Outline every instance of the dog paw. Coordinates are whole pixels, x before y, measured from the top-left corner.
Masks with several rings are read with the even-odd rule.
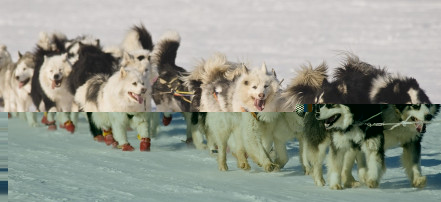
[[[228,166],[225,164],[220,164],[219,166],[219,170],[222,171],[227,171],[228,170]]]
[[[412,186],[418,188],[424,188],[426,184],[426,176],[423,176],[419,177],[415,177],[412,183]]]
[[[343,188],[340,184],[336,184],[329,187],[333,190],[342,190]]]
[[[316,186],[320,186],[321,187],[325,185],[325,181],[323,177],[322,177],[318,179],[315,179],[315,182]]]
[[[271,163],[269,164],[268,164],[264,166],[264,170],[267,172],[280,171],[280,169],[279,165]]]
[[[355,181],[346,182],[344,185],[345,188],[355,188],[360,186],[361,184],[360,182],[353,180]]]
[[[377,188],[379,186],[379,182],[377,180],[373,180],[371,179],[367,181],[366,184],[369,188]]]
[[[240,163],[239,168],[245,170],[250,170],[251,168],[249,164],[247,163]]]

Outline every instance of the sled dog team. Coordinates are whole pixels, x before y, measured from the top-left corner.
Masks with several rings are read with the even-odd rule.
[[[78,111],[85,111],[95,140],[129,151],[135,150],[127,140],[127,127],[138,130],[141,151],[149,151],[152,137],[156,134],[159,118],[158,113],[152,113],[151,100],[155,102],[158,112],[183,112],[187,125],[187,142],[193,142],[197,149],[206,149],[217,154],[218,168],[223,171],[228,170],[226,159],[227,147],[233,153],[239,168],[246,170],[250,169],[248,157],[268,172],[280,170],[288,161],[286,142],[295,138],[299,140],[301,164],[306,174],[312,176],[316,185],[321,186],[325,185],[322,168],[323,161],[327,155],[328,183],[333,190],[364,185],[373,188],[379,186],[381,177],[385,170],[384,153],[386,149],[398,146],[403,147],[402,164],[413,187],[424,187],[427,178],[420,173],[421,141],[427,125],[439,112],[440,105],[431,103],[429,97],[414,78],[391,73],[384,68],[376,67],[362,61],[355,55],[346,52],[343,64],[335,69],[330,77],[326,63],[314,67],[310,65],[302,66],[287,87],[283,88],[274,69],[269,69],[264,62],[261,67],[249,68],[248,64],[228,60],[224,54],[218,53],[200,62],[190,73],[175,63],[181,38],[177,32],[166,32],[155,44],[145,26],[139,25],[129,30],[121,45],[103,48],[98,39],[87,35],[69,39],[62,33],[41,33],[35,49],[31,52],[19,53],[17,62],[13,62],[6,46],[0,46],[0,95],[3,100],[5,112],[26,112],[33,106],[39,111],[48,112],[42,121],[52,130],[56,130],[55,115],[62,127],[73,133],[78,119]],[[315,102],[312,111],[306,112],[296,110],[296,105]],[[25,117],[31,126],[38,126],[34,113],[25,113]],[[403,121],[412,123],[400,126],[382,125],[378,123],[398,123]],[[358,182],[352,175],[352,167],[356,162],[358,170]],[[168,123],[172,113],[164,113],[164,123]],[[246,112],[242,113],[210,113],[206,112]]]

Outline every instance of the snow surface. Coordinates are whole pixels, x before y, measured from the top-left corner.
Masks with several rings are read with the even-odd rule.
[[[290,0],[244,0],[238,1],[228,0],[216,1],[194,0],[169,0],[155,1],[133,0],[126,1],[108,0],[80,0],[70,1],[48,0],[31,0],[25,1],[3,0],[0,9],[0,43],[5,43],[16,60],[18,51],[33,50],[40,31],[60,31],[72,38],[84,34],[89,34],[101,39],[102,45],[118,45],[122,40],[127,30],[135,24],[143,23],[152,34],[155,42],[166,30],[177,30],[183,39],[177,57],[177,64],[189,70],[193,69],[199,59],[208,57],[217,52],[225,53],[230,60],[248,61],[258,67],[263,62],[277,70],[278,76],[285,79],[284,86],[296,75],[295,71],[302,64],[309,62],[316,66],[324,60],[332,67],[337,67],[341,60],[340,51],[350,51],[358,55],[363,60],[374,65],[385,66],[392,72],[399,72],[403,75],[415,77],[427,92],[433,103],[441,103],[441,82],[439,78],[441,74],[441,0],[423,0],[419,1],[409,0],[341,0],[337,1],[315,0],[302,1]]]
[[[286,167],[279,172],[267,173],[255,164],[251,163],[251,171],[238,170],[234,157],[229,154],[226,160],[230,170],[224,173],[218,170],[216,159],[206,151],[197,150],[183,142],[185,138],[185,122],[180,114],[174,114],[174,119],[168,127],[161,126],[158,136],[152,140],[151,152],[140,152],[135,132],[129,132],[129,140],[136,150],[132,152],[123,152],[92,140],[86,120],[82,117],[75,134],[71,134],[63,129],[50,133],[45,127],[29,128],[24,121],[17,119],[9,119],[9,200],[26,201],[196,201],[343,201],[371,202],[376,201],[441,201],[441,152],[439,146],[441,124],[429,126],[422,145],[422,171],[429,181],[424,189],[412,188],[399,163],[401,152],[399,148],[387,151],[386,165],[387,170],[378,189],[363,187],[338,191],[330,190],[328,186],[316,187],[311,177],[304,175],[299,162],[297,141],[287,143],[290,159]],[[352,172],[357,179],[356,171]]]

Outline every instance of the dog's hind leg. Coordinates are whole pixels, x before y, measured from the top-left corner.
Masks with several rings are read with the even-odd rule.
[[[406,173],[411,182],[413,187],[422,188],[426,185],[426,176],[421,175],[421,167],[420,163],[421,151],[420,137],[418,140],[413,140],[415,141],[402,145],[403,148],[402,163]]]

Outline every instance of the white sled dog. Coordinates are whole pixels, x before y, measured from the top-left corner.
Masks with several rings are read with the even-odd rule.
[[[9,96],[11,89],[10,85],[11,73],[12,70],[14,65],[10,54],[7,49],[8,48],[4,45],[0,45],[0,97],[3,99],[5,107],[4,110],[6,111],[10,111],[9,106],[10,106],[9,101]]]
[[[238,167],[245,170],[249,170],[250,166],[247,160],[247,155],[258,165],[262,167],[266,172],[276,171],[283,167],[287,163],[288,159],[286,148],[286,142],[291,139],[301,137],[302,129],[302,119],[296,113],[279,113],[264,112],[260,113],[207,113],[205,120],[205,133],[218,147],[218,162],[219,170],[224,171],[229,170],[226,161],[226,147],[229,146],[233,154],[237,159],[237,163]],[[270,154],[273,148],[274,154]]]
[[[148,85],[145,81],[142,74],[137,69],[130,67],[120,67],[122,68],[111,76],[99,74],[91,78],[83,85],[79,87],[75,95],[75,101],[83,111],[92,112],[136,112],[145,111],[145,102]]]
[[[39,81],[43,90],[50,100],[51,99],[56,104],[55,108],[48,109],[52,112],[59,111],[67,112],[71,111],[72,107],[73,100],[73,96],[66,93],[68,90],[68,84],[66,79],[72,70],[72,67],[67,58],[67,53],[61,55],[57,55],[50,57],[44,56],[44,61],[41,67],[39,77]]]
[[[190,74],[189,76],[184,77],[185,83],[195,94],[192,100],[192,111],[211,112],[227,112],[232,110],[232,103],[228,100],[229,92],[231,87],[239,77],[246,69],[242,63],[236,63],[228,61],[225,55],[220,53],[218,53],[206,60],[202,60]]]
[[[280,94],[280,84],[278,80],[274,71],[268,72],[265,64],[263,64],[261,68],[256,68],[250,71],[245,69],[232,87],[231,93],[229,97],[232,103],[232,107],[231,111],[236,112],[276,112],[280,110],[279,106],[280,106],[279,100]]]

